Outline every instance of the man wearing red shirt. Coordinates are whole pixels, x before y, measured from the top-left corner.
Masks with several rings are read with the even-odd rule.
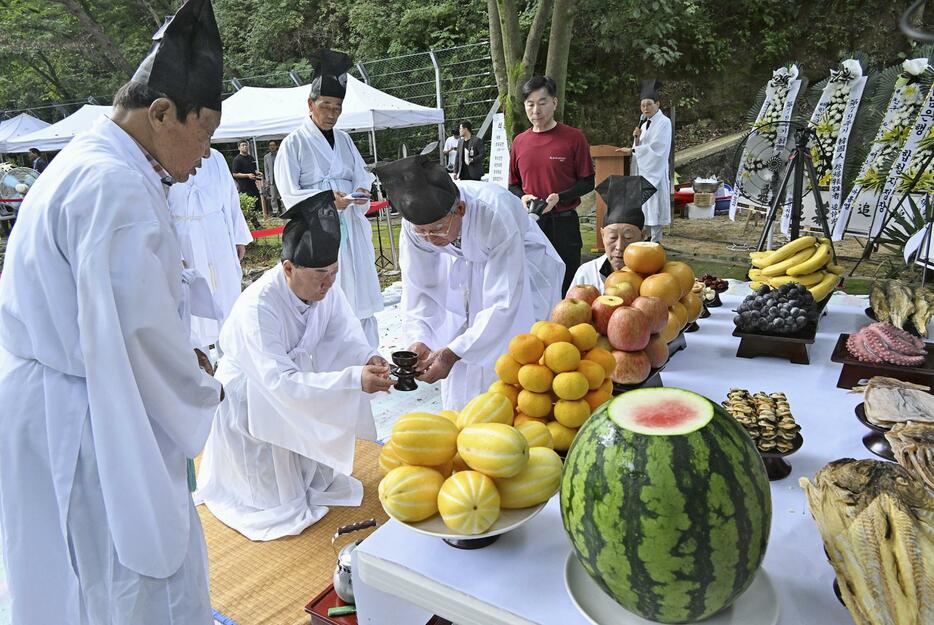
[[[547,76],[535,76],[523,85],[522,92],[527,116],[533,127],[515,136],[511,150],[509,187],[512,192],[521,198],[527,209],[540,215],[539,225],[566,265],[562,293],[566,293],[580,263],[582,244],[578,215],[575,209],[580,203],[580,197],[594,189],[594,169],[586,137],[579,129],[557,122],[554,118],[557,103],[555,81]]]

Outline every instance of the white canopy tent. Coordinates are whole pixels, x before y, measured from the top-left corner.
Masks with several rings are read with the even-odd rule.
[[[34,132],[16,138],[6,142],[5,148],[9,152],[25,152],[34,147],[44,152],[49,151],[58,151],[65,147],[75,135],[90,128],[101,115],[110,115],[112,107],[108,106],[86,104],[73,114],[53,124]]]
[[[266,138],[278,138],[284,136],[301,125],[308,115],[307,101],[310,85],[288,88],[270,88],[244,87],[222,102],[222,121],[213,138],[213,142],[233,142],[245,137]],[[347,132],[360,132],[425,125],[442,124],[444,120],[443,109],[420,106],[382,92],[348,75],[347,91],[341,115],[336,127]]]
[[[0,122],[0,153],[11,152],[7,145],[8,142],[17,138],[33,133],[49,126],[50,125],[46,122],[26,113],[22,113],[12,118]]]

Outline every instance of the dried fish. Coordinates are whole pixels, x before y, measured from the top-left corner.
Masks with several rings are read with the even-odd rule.
[[[934,622],[934,497],[921,483],[896,464],[871,460],[854,460],[848,458],[832,462],[818,471],[813,483],[802,477],[799,483],[806,491],[809,507],[818,527],[831,564],[835,571],[842,598],[856,625],[929,625]]]
[[[875,316],[877,321],[885,323],[890,322],[890,312],[886,298],[886,293],[882,284],[875,282],[871,287],[869,296],[870,302],[870,306]]]
[[[864,395],[864,413],[867,420],[882,427],[890,427],[896,423],[910,421],[934,423],[934,396],[928,392],[928,387],[910,383],[887,377],[877,376],[870,379],[866,386],[860,387]]]
[[[928,338],[927,325],[934,312],[934,307],[926,295],[926,290],[917,287],[914,291],[913,303],[914,305],[914,311],[911,317],[911,320],[918,334],[923,338]]]
[[[898,423],[885,435],[891,445],[894,454],[900,465],[926,484],[928,488],[934,490],[934,423],[918,423],[909,421],[904,423]]]
[[[890,320],[891,324],[903,330],[905,323],[910,317],[914,311],[913,294],[911,290],[899,281],[892,280],[887,283],[886,288],[887,303],[890,309]]]

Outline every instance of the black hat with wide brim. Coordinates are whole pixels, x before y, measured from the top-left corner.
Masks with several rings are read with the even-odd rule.
[[[442,219],[450,213],[460,198],[460,192],[447,171],[440,165],[435,157],[425,153],[378,165],[373,171],[378,177],[391,205],[402,214],[405,220],[415,225],[424,225],[433,223]]]
[[[326,96],[343,99],[346,95],[347,71],[354,65],[350,56],[342,52],[322,48],[316,51],[311,55],[310,60],[315,75],[311,85],[311,97]]]

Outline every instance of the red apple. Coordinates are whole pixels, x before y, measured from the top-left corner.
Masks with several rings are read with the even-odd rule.
[[[667,344],[659,334],[652,334],[650,338],[649,342],[644,351],[648,357],[652,368],[656,369],[662,366],[667,362],[669,355]]]
[[[607,336],[614,349],[629,352],[643,350],[648,344],[650,337],[647,317],[641,310],[629,307],[620,307],[613,312],[608,325]]]
[[[668,308],[664,301],[658,298],[649,296],[640,296],[633,301],[631,306],[640,310],[645,314],[648,320],[649,328],[650,332],[654,334],[659,332],[664,329],[668,321]]]
[[[592,305],[593,317],[593,323],[598,333],[606,335],[610,318],[615,310],[625,305],[622,298],[615,296],[602,295],[595,300]]]
[[[619,297],[624,300],[624,305],[629,306],[640,295],[631,283],[622,282],[613,286],[607,287],[604,291],[604,295],[611,295]]]
[[[593,301],[600,296],[600,291],[596,286],[588,284],[581,284],[570,288],[567,293],[566,298],[586,301],[588,305],[592,305]]]
[[[644,351],[629,352],[621,351],[614,351],[613,355],[616,360],[616,367],[611,377],[614,383],[629,385],[639,384],[647,379],[651,371],[651,366],[649,358]]]
[[[590,305],[586,301],[573,298],[569,298],[561,301],[552,309],[550,320],[565,326],[570,327],[582,323],[590,323],[592,314]]]

